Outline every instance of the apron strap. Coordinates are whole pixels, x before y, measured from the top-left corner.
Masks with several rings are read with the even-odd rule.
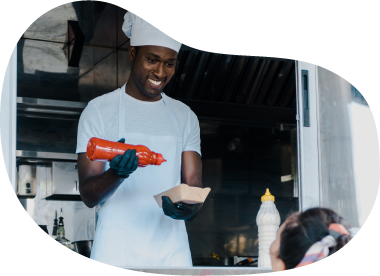
[[[126,84],[124,84],[120,90],[119,97],[119,113],[118,122],[119,120],[118,127],[118,139],[124,138],[126,137],[121,137],[123,131],[125,126],[125,99],[124,95],[125,93],[125,88]]]
[[[167,97],[165,94],[166,93],[161,92],[161,94],[163,101],[167,108],[168,108],[171,119],[173,124],[175,128],[176,133],[179,139],[179,142],[182,143],[182,135],[180,135],[180,133],[179,126],[173,111],[172,110],[167,100],[166,101]]]

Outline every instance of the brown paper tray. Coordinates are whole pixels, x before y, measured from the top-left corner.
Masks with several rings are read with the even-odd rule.
[[[180,185],[154,196],[155,199],[159,207],[162,208],[162,196],[167,196],[171,199],[173,203],[184,202],[182,203],[192,204],[203,203],[211,190],[210,188],[201,188],[188,186],[187,184],[180,184]]]

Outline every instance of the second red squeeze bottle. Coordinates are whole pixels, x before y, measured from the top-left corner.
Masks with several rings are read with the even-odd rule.
[[[138,167],[145,167],[148,165],[161,165],[162,163],[168,161],[163,158],[162,154],[153,152],[147,147],[143,145],[133,145],[105,140],[98,138],[94,137],[89,140],[87,147],[87,155],[88,159],[92,161],[96,160],[101,161],[110,161],[118,154],[122,154],[129,149],[133,150],[134,148],[136,151],[136,156],[138,156]]]

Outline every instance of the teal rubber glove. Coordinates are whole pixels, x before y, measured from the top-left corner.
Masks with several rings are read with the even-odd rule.
[[[129,149],[122,155],[118,155],[113,158],[110,162],[110,167],[120,178],[124,178],[125,179],[137,169],[138,163],[138,158],[136,155],[136,151],[135,149],[131,150]],[[124,137],[117,142],[124,143],[125,141]]]
[[[165,196],[162,196],[162,207],[165,215],[177,220],[191,221],[192,220],[196,217],[199,212],[200,208],[199,204],[188,204],[182,203],[174,204],[169,197]]]

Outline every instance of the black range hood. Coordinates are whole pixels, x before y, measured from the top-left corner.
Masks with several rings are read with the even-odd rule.
[[[295,61],[291,60],[274,58],[228,55],[200,51],[183,45],[178,56],[179,64],[176,72],[172,79],[164,90],[167,95],[183,102],[189,106],[201,120],[208,118],[268,123],[296,124],[296,112]]]

